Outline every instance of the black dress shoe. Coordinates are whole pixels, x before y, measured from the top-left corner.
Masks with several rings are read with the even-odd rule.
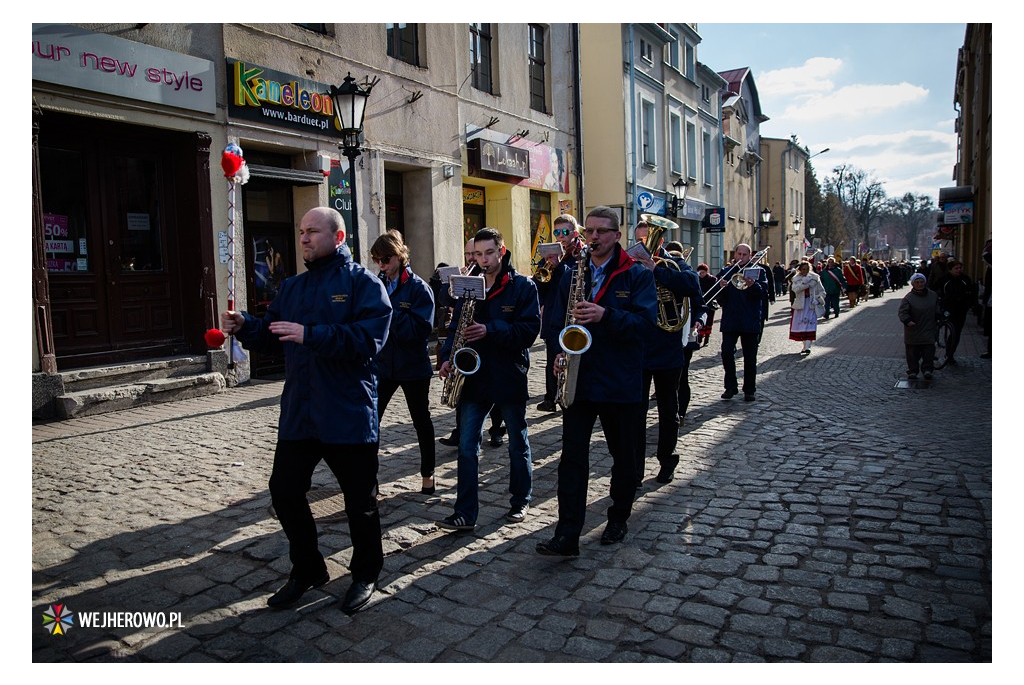
[[[606,545],[620,542],[624,539],[628,529],[625,522],[621,522],[609,521],[601,537],[601,544]]]
[[[460,441],[460,437],[457,433],[453,433],[451,436],[438,439],[440,444],[449,447],[458,447]]]
[[[579,550],[578,541],[573,542],[564,536],[556,536],[551,540],[544,543],[538,543],[535,549],[540,555],[567,557],[579,556]]]
[[[353,581],[352,585],[346,593],[342,604],[341,609],[346,615],[351,615],[362,609],[369,601],[373,593],[376,588],[375,581],[367,582]]]
[[[268,606],[275,609],[281,609],[289,607],[299,600],[306,591],[312,588],[319,587],[327,583],[330,579],[329,575],[326,571],[322,577],[312,582],[306,582],[294,579],[289,579],[285,586],[267,600]]]
[[[659,472],[656,477],[656,482],[665,484],[669,483],[673,480],[674,476],[674,469],[664,466],[660,468]]]
[[[738,394],[738,391],[734,390],[726,390],[721,396],[721,398],[726,400],[730,399]]]
[[[489,441],[489,445],[492,447],[500,447],[504,442],[504,441],[501,435],[492,435]]]
[[[755,394],[751,393],[746,393],[748,394],[744,394],[744,401],[750,402],[755,400]]]

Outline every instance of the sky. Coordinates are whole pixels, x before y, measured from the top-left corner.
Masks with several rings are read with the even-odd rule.
[[[744,67],[751,67],[763,114],[770,118],[760,126],[761,136],[787,139],[795,133],[812,154],[829,147],[829,151],[811,161],[820,182],[838,165],[849,163],[881,181],[890,198],[909,192],[928,195],[937,201],[938,188],[955,185],[951,178],[956,160],[955,110],[953,104],[958,49],[963,45],[966,24],[746,24],[698,23],[702,41],[697,47],[697,59],[718,72]]]

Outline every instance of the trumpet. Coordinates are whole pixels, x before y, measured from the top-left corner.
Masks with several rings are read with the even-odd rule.
[[[542,283],[546,283],[550,281],[553,275],[553,271],[545,260],[541,260],[536,266],[533,276],[534,279]]]
[[[708,303],[720,294],[729,283],[739,290],[743,290],[749,287],[744,278],[737,262],[729,267],[718,282],[709,289],[704,295],[705,302]],[[744,268],[749,267],[756,266],[759,261],[765,257],[770,249],[770,245],[753,254],[749,260],[745,263]],[[735,268],[735,273],[728,273]]]
[[[657,324],[660,329],[671,332],[679,331],[686,325],[689,318],[689,298],[682,298],[681,304],[676,298],[673,292],[662,285],[656,285],[658,308]],[[668,268],[679,271],[679,267],[672,259],[665,259],[655,256],[665,230],[678,228],[678,224],[659,215],[641,214],[640,221],[648,226],[648,235],[643,245],[651,255],[656,265],[660,264]],[[688,258],[691,247],[683,259]]]

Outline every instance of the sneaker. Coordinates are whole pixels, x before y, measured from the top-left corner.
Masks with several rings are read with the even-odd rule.
[[[933,374],[930,372],[924,372],[923,376],[925,380],[930,380],[933,378]]]
[[[553,400],[544,400],[535,407],[540,411],[547,412],[557,412],[558,408]]]
[[[525,520],[527,512],[527,505],[520,506],[512,506],[506,515],[506,519],[510,522],[515,523],[519,523]]]
[[[919,377],[917,373],[908,372],[907,374],[907,378],[911,380],[915,380]]]
[[[438,527],[449,530],[473,530],[475,527],[475,523],[469,522],[467,518],[461,515],[454,514],[437,523]]]

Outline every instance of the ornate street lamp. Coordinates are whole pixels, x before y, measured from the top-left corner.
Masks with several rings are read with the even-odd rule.
[[[363,141],[363,123],[366,103],[373,85],[363,88],[359,86],[349,72],[341,86],[331,86],[329,93],[334,103],[335,111],[339,121],[342,144],[338,147],[349,161],[349,175],[351,198],[351,214],[349,230],[352,237],[353,253],[354,260],[359,264],[360,260],[359,229],[357,203],[355,161],[361,154],[361,145]]]
[[[793,229],[794,233],[798,234],[799,232],[799,228],[801,224],[801,220],[799,218],[795,218],[792,223],[793,225]]]
[[[677,217],[680,209],[684,204],[689,185],[686,181],[680,178],[673,185],[674,196],[670,199],[669,212],[672,217]]]

